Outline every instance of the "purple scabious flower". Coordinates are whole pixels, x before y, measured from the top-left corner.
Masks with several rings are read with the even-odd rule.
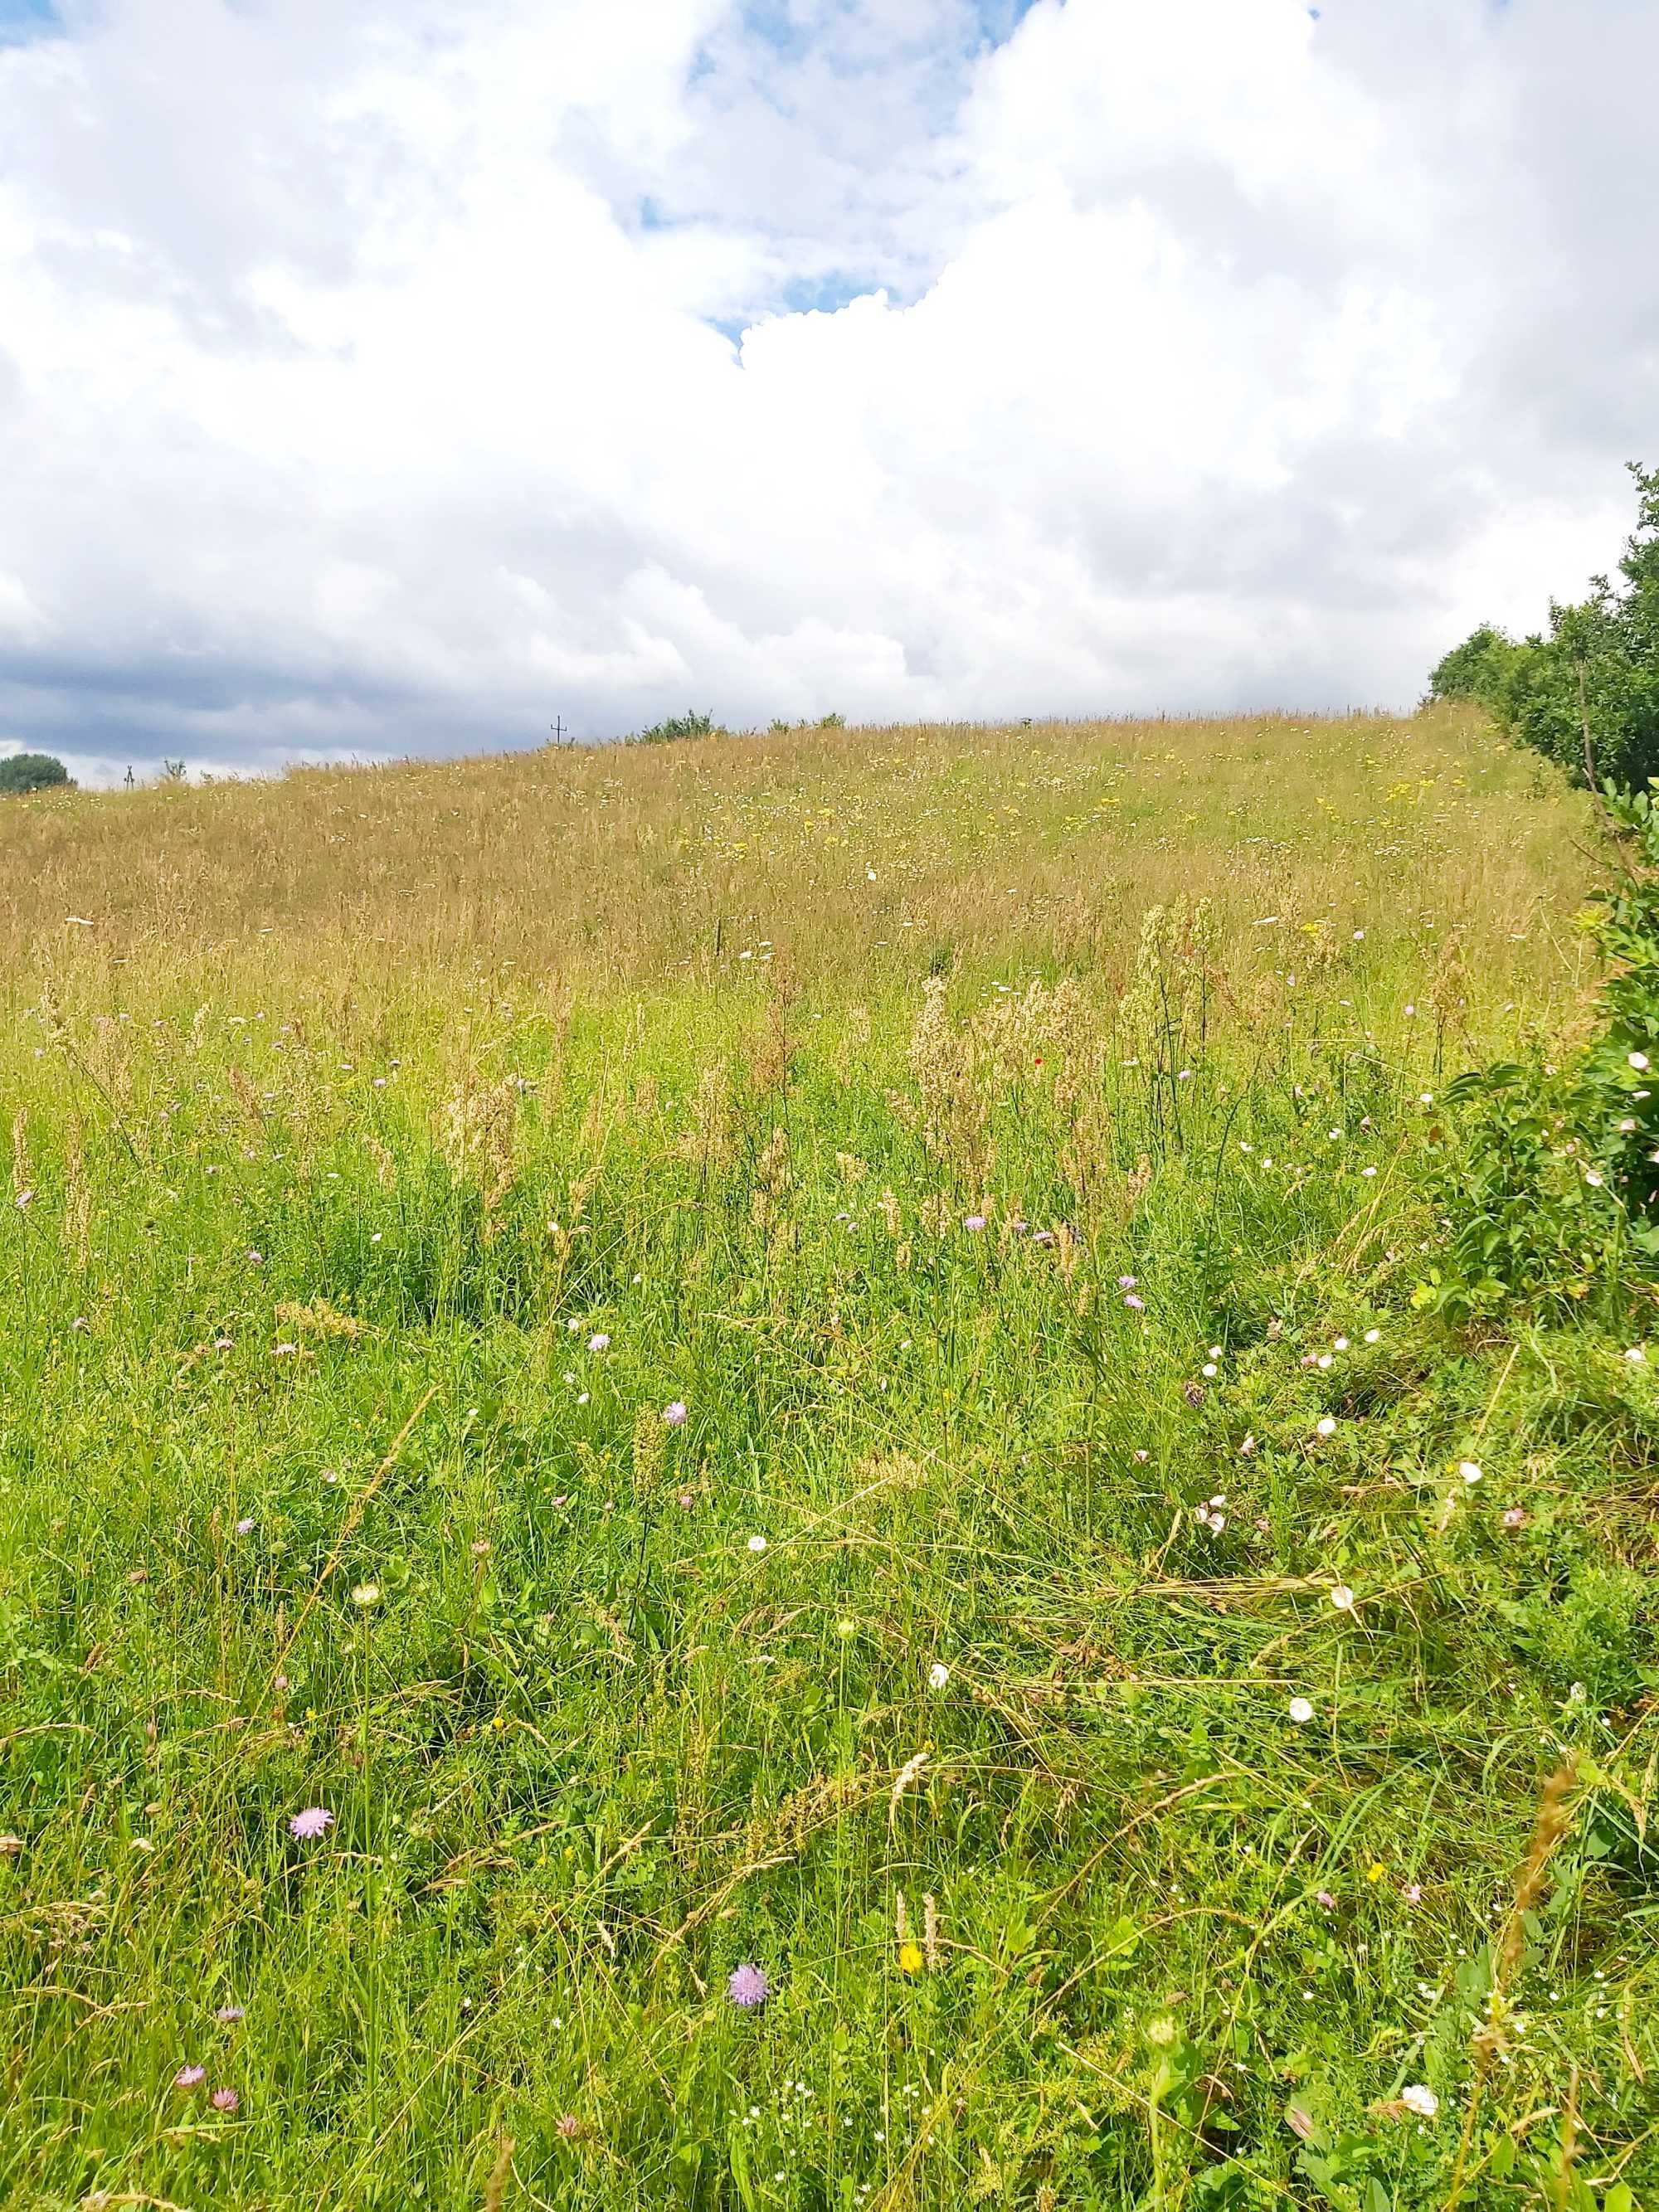
[[[684,1425],[688,1416],[688,1407],[683,1401],[672,1401],[664,1410],[661,1418],[665,1424],[672,1427],[678,1427]]]
[[[1131,1274],[1122,1274],[1117,1279],[1118,1286],[1124,1291],[1131,1291],[1138,1287],[1138,1279]]]
[[[751,1963],[742,1963],[733,1971],[727,1980],[728,1996],[734,2005],[745,2009],[756,2008],[764,2003],[769,1992],[769,1978],[763,1969]]]
[[[198,2087],[205,2080],[205,2069],[200,2065],[187,2065],[181,2068],[175,2075],[173,2087],[185,2091]]]
[[[227,2025],[239,2023],[245,2019],[245,2008],[239,2004],[230,2003],[217,2008],[215,2017],[219,2023]]]
[[[236,2112],[240,2106],[239,2094],[233,2088],[222,2087],[215,2089],[211,2094],[210,2104],[215,2110],[228,2114]]]
[[[972,1232],[982,1231],[987,1227],[987,1216],[976,1213],[964,1217],[962,1224],[964,1230]]]
[[[289,1825],[290,1832],[297,1840],[308,1841],[321,1838],[334,1822],[334,1816],[331,1810],[319,1807],[312,1807],[299,1811],[291,1817]]]
[[[235,1534],[239,1536],[245,1536],[252,1533],[256,1524],[252,1517],[243,1517],[235,1523]]]
[[[1146,1311],[1146,1302],[1132,1291],[1124,1297],[1123,1304],[1127,1309],[1136,1311]]]

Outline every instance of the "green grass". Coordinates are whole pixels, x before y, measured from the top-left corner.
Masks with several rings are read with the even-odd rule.
[[[933,854],[905,950],[840,940],[816,965],[809,909],[762,908],[719,965],[571,994],[475,964],[373,989],[332,937],[222,974],[204,937],[128,957],[64,950],[44,919],[19,966],[3,1051],[20,1102],[13,1195],[0,1224],[0,2193],[8,2203],[82,2206],[1157,2207],[1447,2204],[1620,2211],[1659,2192],[1653,1524],[1659,1378],[1623,1354],[1648,1333],[1627,1287],[1602,1285],[1571,1319],[1456,1334],[1412,1303],[1437,1246],[1431,1180],[1445,1160],[1434,1096],[1467,1057],[1521,1047],[1582,993],[1560,860],[1571,805],[1457,724],[1389,742],[1468,746],[1484,819],[1447,811],[1380,830],[1334,783],[1294,823],[1281,795],[1295,747],[1257,732],[1285,898],[1273,907],[1229,889],[1227,805],[1188,829],[1144,794],[1147,833],[1195,896],[1216,885],[1220,919],[1142,932],[1139,908],[1101,910],[1067,951],[1026,910],[1000,923],[972,872],[992,805],[1018,806],[1030,779],[1030,732],[912,793],[966,811]],[[1124,865],[1094,819],[1033,789],[1010,836],[1076,880]],[[1565,1826],[1539,1893],[1512,1924],[1542,1783],[1571,1753]],[[806,738],[784,766],[797,811],[814,743],[858,779],[856,740]],[[796,938],[781,988],[737,955]],[[726,1983],[744,1962],[770,1990],[755,2009]],[[725,806],[715,748],[698,751],[707,803]],[[326,1834],[289,1833],[299,1809],[326,1808]],[[663,753],[606,772],[661,777]]]

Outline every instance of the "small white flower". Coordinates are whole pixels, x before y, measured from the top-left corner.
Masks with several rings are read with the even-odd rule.
[[[1648,1071],[1650,1064],[1647,1055],[1638,1051],[1633,1051],[1627,1055],[1627,1063],[1632,1069],[1638,1073],[1644,1073]]]
[[[589,1337],[587,1347],[589,1351],[596,1353],[602,1352],[608,1349],[611,1340],[608,1334],[602,1332],[597,1332]]]
[[[1425,2119],[1434,2119],[1439,2108],[1439,2100],[1436,2094],[1425,2085],[1414,2084],[1405,2087],[1401,2093],[1401,2102],[1410,2111]]]
[[[1587,1185],[1593,1188],[1600,1188],[1603,1186],[1604,1178],[1599,1171],[1591,1170],[1585,1172],[1584,1180]]]
[[[1218,1368],[1214,1360],[1205,1362],[1200,1371],[1205,1379],[1212,1379],[1218,1374]]]
[[[1419,1094],[1419,1103],[1425,1107],[1432,1105],[1434,1099],[1433,1094],[1426,1091]]]
[[[1289,1715],[1292,1721],[1299,1724],[1304,1724],[1312,1721],[1315,1716],[1315,1710],[1310,1701],[1300,1696],[1291,1698],[1288,1708]]]
[[[1628,1349],[1622,1354],[1626,1360],[1633,1364],[1645,1364],[1646,1357],[1644,1346],[1639,1345]]]
[[[1459,1463],[1457,1471],[1466,1484],[1472,1485],[1478,1483],[1483,1479],[1483,1471],[1480,1464],[1466,1458]]]
[[[1239,1448],[1240,1455],[1246,1456],[1252,1455],[1257,1448],[1256,1442],[1253,1433],[1248,1433]]]
[[[1380,1329],[1374,1328],[1365,1332],[1364,1340],[1366,1344],[1375,1344],[1380,1340],[1381,1334]]]
[[[933,1691],[942,1690],[946,1685],[950,1677],[950,1669],[942,1662],[935,1661],[929,1668],[927,1679],[929,1686]]]
[[[1330,1590],[1330,1601],[1334,1607],[1340,1612],[1352,1613],[1355,1606],[1355,1595],[1352,1588],[1344,1584],[1338,1584]]]
[[[1620,1119],[1617,1126],[1620,1133],[1627,1133],[1634,1132],[1638,1126],[1635,1118],[1627,1116]]]
[[[1328,1415],[1321,1418],[1316,1424],[1315,1433],[1322,1438],[1327,1438],[1334,1434],[1338,1425],[1334,1419]]]
[[[752,1553],[757,1555],[763,1553],[768,1549],[768,1540],[763,1535],[757,1534],[750,1537],[747,1540],[747,1548]]]
[[[1345,1336],[1340,1336],[1334,1340],[1334,1350],[1337,1352],[1343,1352],[1349,1349],[1349,1340]]]

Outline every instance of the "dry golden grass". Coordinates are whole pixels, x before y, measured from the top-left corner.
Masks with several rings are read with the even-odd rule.
[[[410,986],[530,981],[591,998],[732,975],[773,953],[807,986],[909,981],[930,957],[1097,967],[1121,978],[1146,909],[1180,895],[1211,898],[1230,967],[1287,966],[1299,928],[1328,951],[1352,933],[1462,939],[1485,990],[1536,999],[1576,973],[1578,955],[1561,931],[1589,874],[1576,848],[1583,803],[1468,716],[1439,709],[1411,718],[1288,719],[849,730],[294,774],[276,782],[40,797],[0,805],[0,952],[15,994],[40,987],[181,992],[302,986],[388,1000]]]

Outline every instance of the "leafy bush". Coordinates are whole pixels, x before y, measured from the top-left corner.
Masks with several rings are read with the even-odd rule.
[[[688,709],[684,714],[666,719],[636,733],[633,742],[642,744],[659,744],[725,733],[720,726],[716,724],[711,714]]]
[[[1438,1195],[1452,1224],[1440,1262],[1418,1292],[1419,1300],[1464,1316],[1510,1299],[1578,1298],[1626,1265],[1659,1270],[1659,800],[1644,793],[1604,799],[1608,823],[1628,839],[1628,864],[1620,881],[1598,897],[1597,936],[1611,967],[1598,1004],[1602,1025],[1567,1066],[1504,1065],[1460,1076],[1443,1094],[1441,1104],[1462,1116],[1462,1140],[1449,1155]]]
[[[1550,633],[1516,642],[1491,625],[1483,625],[1443,658],[1431,676],[1431,696],[1471,700],[1486,707],[1509,733],[1566,767],[1575,780],[1638,789],[1659,773],[1659,473],[1631,466],[1638,495],[1638,522],[1620,562],[1621,584],[1596,576],[1589,599],[1578,605],[1552,605]]]
[[[63,763],[54,757],[34,753],[20,753],[0,759],[0,793],[27,793],[51,787],[67,786],[71,781]]]

